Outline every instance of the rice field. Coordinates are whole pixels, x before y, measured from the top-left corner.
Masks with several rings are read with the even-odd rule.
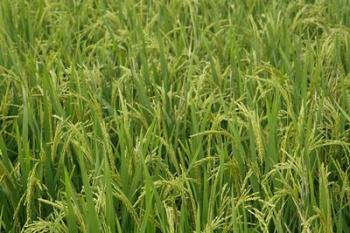
[[[108,233],[270,233],[350,233],[350,0],[52,0],[0,0],[0,232],[13,233],[65,232]]]

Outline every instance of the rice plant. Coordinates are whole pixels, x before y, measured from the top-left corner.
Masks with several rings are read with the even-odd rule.
[[[282,233],[343,233],[350,231],[350,0],[158,0],[0,0],[0,232],[17,233],[62,232],[151,233],[155,232],[236,233],[269,232]]]

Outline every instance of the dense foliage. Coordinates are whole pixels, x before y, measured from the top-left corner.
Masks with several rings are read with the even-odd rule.
[[[350,0],[158,0],[0,0],[0,232],[90,232],[170,232],[236,232],[293,232],[350,232],[350,34]]]

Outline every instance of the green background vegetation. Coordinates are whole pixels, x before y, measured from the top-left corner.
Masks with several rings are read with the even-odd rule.
[[[0,0],[0,232],[143,232],[221,232],[276,232],[280,233],[297,232],[350,232],[350,186],[349,182],[350,146],[350,0],[289,1],[285,0],[84,0]]]

